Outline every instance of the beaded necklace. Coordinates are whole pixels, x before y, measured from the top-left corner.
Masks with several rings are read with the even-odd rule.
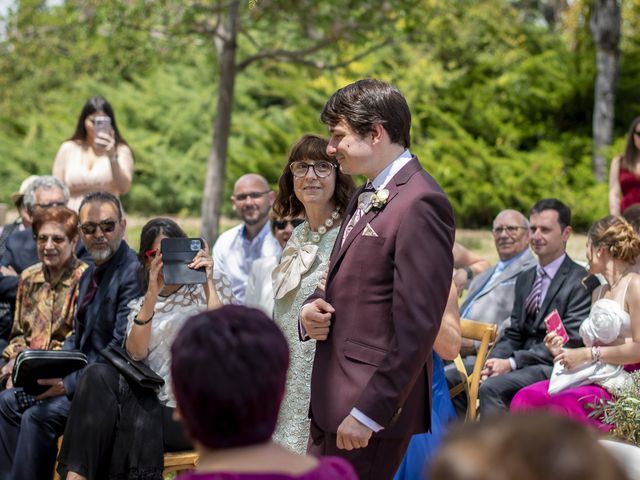
[[[323,225],[320,226],[317,231],[312,231],[308,220],[305,220],[303,227],[301,230],[300,238],[303,243],[313,242],[311,243],[319,243],[322,237],[334,224],[340,217],[340,212],[338,207],[331,213],[330,217],[325,220]]]

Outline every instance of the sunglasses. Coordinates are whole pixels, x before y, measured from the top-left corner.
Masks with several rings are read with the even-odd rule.
[[[85,235],[91,235],[95,233],[98,227],[100,228],[103,233],[110,233],[114,231],[116,226],[116,221],[112,220],[104,220],[98,223],[92,222],[86,222],[80,225],[80,228]]]
[[[288,226],[286,225],[291,224],[292,228],[294,228],[298,226],[304,222],[304,220],[302,219],[294,219],[290,220],[280,220],[274,221],[274,225],[275,229],[280,230],[284,230]]]
[[[145,250],[144,254],[146,258],[150,260],[154,259],[157,255],[159,253],[157,249],[150,249],[146,251]]]
[[[36,236],[35,237],[37,243],[41,244],[45,244],[50,240],[55,244],[61,244],[65,242],[66,238],[65,236],[55,235],[47,235],[41,234]]]

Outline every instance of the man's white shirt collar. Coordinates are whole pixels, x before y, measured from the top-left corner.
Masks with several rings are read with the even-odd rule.
[[[394,177],[396,173],[404,167],[413,157],[409,150],[405,149],[402,154],[386,166],[371,182],[376,191],[386,187],[390,180]]]

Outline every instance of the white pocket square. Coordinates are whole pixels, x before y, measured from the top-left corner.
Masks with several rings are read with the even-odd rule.
[[[363,231],[362,236],[367,236],[378,237],[378,235],[368,222]]]

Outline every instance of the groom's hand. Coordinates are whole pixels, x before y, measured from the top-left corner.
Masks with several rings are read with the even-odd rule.
[[[322,299],[319,298],[301,308],[300,316],[302,324],[306,332],[309,337],[318,340],[326,340],[330,330],[330,323],[331,317],[335,310],[332,305]]]
[[[337,448],[339,449],[350,450],[367,447],[369,441],[372,435],[373,431],[350,415],[348,415],[340,424],[337,430]]]

